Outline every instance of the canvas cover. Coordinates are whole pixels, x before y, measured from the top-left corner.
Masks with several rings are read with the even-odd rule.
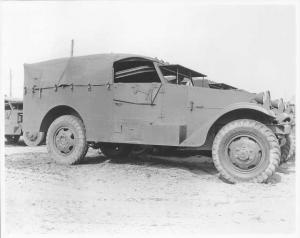
[[[37,88],[45,88],[64,85],[89,85],[87,84],[96,85],[105,84],[109,82],[111,83],[113,79],[113,63],[116,61],[128,58],[135,57],[142,58],[155,61],[155,59],[145,57],[136,55],[126,54],[98,54],[96,55],[92,55],[76,57],[63,58],[32,64],[25,64],[24,69],[25,77],[24,86],[30,88],[34,86]]]

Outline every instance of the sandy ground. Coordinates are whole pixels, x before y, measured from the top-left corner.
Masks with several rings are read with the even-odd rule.
[[[218,178],[218,174],[209,158],[204,156],[196,156],[185,158],[171,158],[167,159],[145,158],[116,163],[109,160],[95,150],[90,149],[85,160],[82,164],[74,166],[62,166],[56,164],[48,157],[45,146],[30,148],[21,143],[16,146],[7,145],[5,149],[6,185],[6,212],[5,223],[6,233],[46,233],[50,234],[61,233],[97,233],[111,235],[131,233],[136,234],[185,234],[185,237],[205,232],[222,233],[226,232],[233,233],[284,233],[295,232],[295,164],[291,162],[279,168],[277,173],[265,184],[255,184],[247,183],[234,185],[225,183]]]

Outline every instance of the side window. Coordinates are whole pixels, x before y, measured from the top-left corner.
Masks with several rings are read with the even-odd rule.
[[[123,60],[121,61],[115,62],[114,67],[114,82],[117,83],[146,83],[161,82],[159,77],[153,64],[153,62],[145,60]]]

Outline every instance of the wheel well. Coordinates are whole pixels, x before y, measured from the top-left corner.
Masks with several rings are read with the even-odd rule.
[[[53,121],[57,118],[63,115],[72,115],[76,116],[82,120],[82,119],[80,115],[76,110],[71,107],[62,105],[63,106],[57,106],[53,108],[45,115],[43,119],[40,127],[40,131],[43,132],[47,133],[48,129]]]
[[[216,120],[210,128],[208,132],[207,137],[205,143],[205,145],[211,147],[213,142],[214,138],[218,132],[223,126],[232,121],[240,119],[250,119],[258,121],[264,124],[269,124],[271,123],[273,118],[270,116],[260,111],[259,111],[252,109],[237,109],[226,113]]]

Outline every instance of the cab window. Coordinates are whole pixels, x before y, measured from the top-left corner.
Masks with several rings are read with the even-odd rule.
[[[160,80],[152,61],[146,60],[132,60],[128,59],[130,60],[124,60],[115,62],[114,67],[114,82],[117,83],[149,83],[160,82]]]

